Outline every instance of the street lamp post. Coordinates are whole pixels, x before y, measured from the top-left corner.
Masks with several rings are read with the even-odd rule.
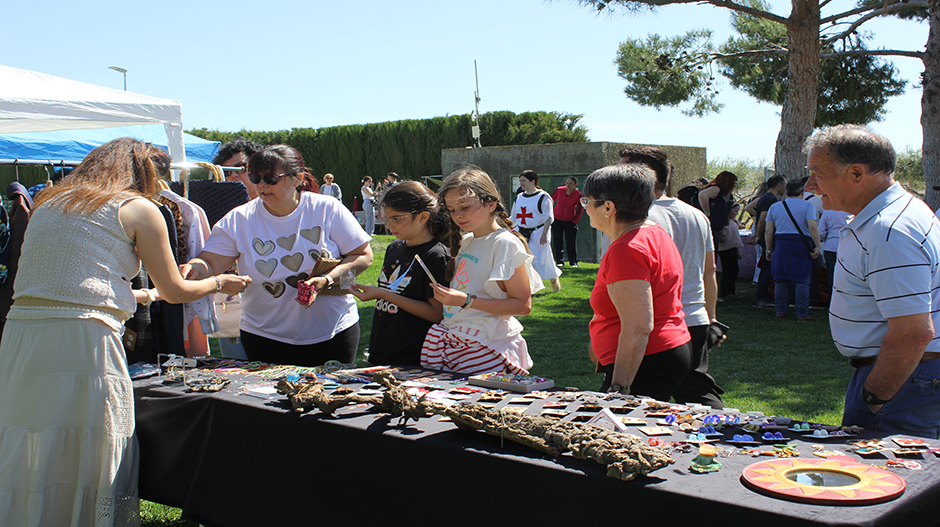
[[[123,74],[124,82],[124,91],[127,91],[127,85],[126,81],[127,75],[126,75],[128,70],[120,67],[115,66],[111,66],[108,68],[114,70]]]

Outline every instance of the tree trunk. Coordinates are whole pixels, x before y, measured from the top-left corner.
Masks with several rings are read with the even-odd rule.
[[[789,180],[798,180],[804,175],[805,157],[802,152],[802,147],[805,140],[812,132],[814,127],[820,76],[820,53],[819,38],[820,12],[818,0],[791,0],[792,10],[787,26],[789,55],[788,60],[787,93],[781,110],[781,128],[777,139],[775,153],[775,171]]]
[[[922,85],[922,111],[921,122],[923,134],[922,155],[922,165],[926,186],[925,194],[927,203],[933,210],[937,210],[940,205],[940,195],[931,188],[935,185],[940,185],[940,0],[928,0],[929,22],[929,33],[925,51],[923,56],[924,70]]]

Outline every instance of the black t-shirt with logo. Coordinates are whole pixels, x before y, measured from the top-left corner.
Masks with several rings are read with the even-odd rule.
[[[399,308],[393,303],[382,300],[376,300],[371,333],[369,363],[377,365],[420,365],[421,348],[427,333],[433,323]],[[448,285],[444,278],[448,252],[445,246],[436,240],[415,246],[408,246],[403,240],[397,240],[388,246],[382,270],[378,280],[378,287],[391,290],[394,284],[394,292],[408,298],[424,301],[434,296],[430,279],[414,257],[416,253],[441,285]]]

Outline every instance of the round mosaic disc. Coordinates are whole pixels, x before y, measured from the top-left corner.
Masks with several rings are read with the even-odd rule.
[[[852,458],[839,456],[820,459],[783,458],[756,463],[745,468],[742,474],[742,482],[750,489],[776,498],[800,502],[839,505],[862,505],[886,502],[898,497],[905,491],[906,483],[900,476],[886,470],[861,463]]]

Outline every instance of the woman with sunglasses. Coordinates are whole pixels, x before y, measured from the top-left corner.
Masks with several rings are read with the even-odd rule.
[[[590,300],[595,314],[589,325],[591,359],[605,376],[600,390],[648,396],[666,402],[689,372],[691,357],[690,335],[684,321],[681,299],[683,264],[674,242],[661,227],[646,218],[654,197],[655,174],[643,165],[627,164],[598,169],[587,178],[581,199],[593,227],[608,235],[611,243],[601,262]]]
[[[192,279],[218,275],[237,261],[239,270],[255,280],[242,295],[241,341],[249,360],[314,367],[334,359],[348,364],[354,360],[359,341],[359,319],[355,299],[349,294],[330,296],[316,294],[337,282],[348,272],[359,274],[373,262],[369,236],[362,230],[352,213],[337,200],[321,194],[301,191],[305,170],[303,158],[294,148],[284,145],[269,146],[250,158],[248,166],[249,178],[257,187],[259,198],[234,209],[216,224],[202,252],[183,269]],[[310,277],[319,258],[341,258],[341,263],[324,275]],[[308,303],[298,300],[297,288],[300,281],[313,287]]]

